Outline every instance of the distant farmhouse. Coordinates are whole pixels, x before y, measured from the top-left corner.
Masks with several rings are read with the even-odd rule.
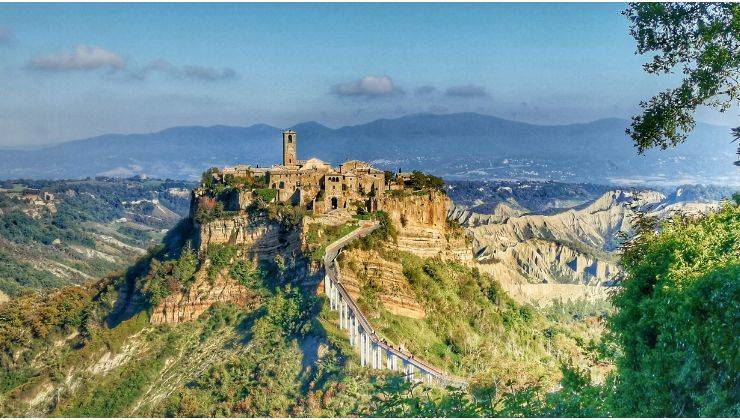
[[[346,209],[360,203],[370,211],[377,210],[378,199],[388,190],[402,189],[403,180],[410,178],[411,174],[401,173],[388,176],[384,171],[374,168],[368,163],[355,160],[348,161],[336,168],[316,158],[300,161],[297,156],[297,135],[295,131],[289,130],[282,133],[283,153],[282,165],[277,165],[267,168],[261,168],[248,165],[240,165],[225,168],[219,173],[211,174],[221,183],[245,182],[251,184],[257,184],[276,192],[274,200],[283,203],[302,206],[317,213],[324,213],[338,209]],[[239,196],[238,202],[230,206],[232,210],[242,209],[251,199]]]

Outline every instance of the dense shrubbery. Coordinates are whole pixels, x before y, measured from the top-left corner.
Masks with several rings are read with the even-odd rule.
[[[88,290],[74,286],[66,288],[45,296],[37,294],[22,296],[0,306],[0,392],[4,392],[27,380],[33,371],[30,361],[36,354],[36,349],[51,346],[52,341],[71,332],[82,324],[90,301],[91,294]]]
[[[254,193],[261,199],[266,203],[270,203],[274,201],[277,196],[277,190],[273,189],[265,188],[254,189]]]
[[[51,245],[55,239],[59,239],[63,241],[76,243],[93,248],[94,243],[79,230],[79,225],[71,223],[65,223],[57,217],[50,223],[34,219],[30,217],[18,210],[14,210],[4,215],[0,220],[0,236],[14,242],[21,243],[38,242],[44,245]]]
[[[214,279],[219,272],[230,265],[231,265],[232,261],[236,256],[238,252],[237,246],[225,244],[210,244],[207,250],[207,256],[210,261],[210,265],[208,267],[208,272],[209,278]]]
[[[390,241],[396,242],[398,233],[396,228],[387,213],[382,211],[378,211],[371,216],[380,224],[378,228],[370,234],[363,237],[359,238],[349,245],[349,248],[358,247],[365,250],[376,249],[382,246],[385,242]]]
[[[324,257],[327,246],[350,233],[360,226],[355,222],[352,221],[345,224],[334,226],[328,226],[318,223],[310,224],[306,236],[308,252],[313,260],[319,261]]]
[[[347,383],[354,384],[355,379],[347,377],[341,371],[339,355],[333,345],[327,348],[323,361],[309,370],[302,369],[302,359],[311,358],[307,335],[324,336],[315,319],[320,307],[316,298],[301,293],[297,288],[287,286],[278,290],[266,300],[262,309],[251,314],[244,321],[232,315],[211,315],[211,319],[217,319],[218,325],[232,326],[247,325],[249,339],[248,350],[216,364],[179,391],[173,394],[165,404],[162,414],[169,416],[269,416],[346,415],[359,412],[356,385],[350,388]]]
[[[240,259],[234,263],[229,272],[230,276],[241,284],[248,288],[258,290],[263,287],[263,283],[266,273],[260,268],[254,266],[250,261],[244,259]]]
[[[141,291],[152,306],[155,306],[160,303],[162,299],[187,287],[194,282],[198,263],[196,254],[189,247],[185,247],[177,259],[166,260],[161,262],[153,259],[150,264],[149,273],[142,281]]]
[[[442,191],[444,187],[444,180],[438,177],[418,171],[413,171],[411,175],[410,180],[404,183],[404,187],[410,188],[414,190],[418,190],[429,189]]]
[[[221,217],[225,214],[224,209],[223,203],[217,202],[210,203],[204,200],[198,202],[193,218],[197,223],[202,224],[206,224],[211,222]]]
[[[633,416],[740,416],[740,367],[738,360],[740,345],[737,334],[740,323],[740,206],[727,205],[723,210],[697,221],[678,218],[665,222],[657,233],[651,220],[643,220],[637,238],[623,249],[622,264],[628,273],[623,287],[613,300],[618,311],[610,321],[611,330],[624,353],[617,361],[618,368],[617,397],[614,401],[617,414]]]

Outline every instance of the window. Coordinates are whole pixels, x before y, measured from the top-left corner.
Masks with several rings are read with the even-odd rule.
[[[283,181],[280,181],[279,185],[279,189],[284,189],[285,187],[285,185]]]
[[[291,143],[292,143],[293,139],[292,135],[288,135],[288,142]]]

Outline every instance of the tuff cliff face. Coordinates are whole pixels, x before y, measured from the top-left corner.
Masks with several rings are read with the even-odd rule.
[[[163,324],[168,323],[172,324],[190,321],[196,319],[216,302],[230,302],[245,307],[259,303],[259,298],[252,289],[245,287],[229,277],[227,269],[218,273],[214,279],[209,279],[206,268],[202,267],[196,275],[196,280],[186,293],[176,293],[165,298],[163,302],[155,307],[150,318],[151,324]]]
[[[396,242],[389,241],[385,245],[386,251],[354,249],[347,250],[341,261],[343,283],[353,298],[357,300],[369,290],[376,294],[380,304],[391,313],[418,319],[424,318],[425,313],[403,273],[402,265],[383,253],[400,251],[411,253],[423,258],[440,258],[472,263],[471,247],[463,230],[448,223],[447,218],[447,208],[450,204],[449,198],[444,194],[436,192],[399,196],[386,196],[380,201],[381,208],[389,217],[397,232]]]
[[[399,250],[413,253],[421,257],[437,257],[467,261],[473,260],[469,245],[466,241],[464,233],[461,229],[455,229],[447,223],[447,209],[451,204],[450,199],[444,194],[437,192],[425,192],[421,195],[415,194],[398,197],[387,195],[380,200],[381,209],[388,214],[398,232],[396,245]]]
[[[364,288],[370,286],[377,289],[377,297],[385,309],[394,314],[420,319],[425,316],[424,310],[416,300],[415,296],[403,274],[403,269],[400,263],[385,260],[377,251],[364,251],[357,248],[348,252],[341,261],[344,268],[341,272],[342,276],[342,284],[356,302],[363,296]]]
[[[295,256],[300,250],[300,230],[293,228],[287,228],[279,223],[270,220],[264,216],[255,216],[245,213],[226,218],[218,219],[211,222],[196,226],[196,241],[199,252],[205,251],[210,244],[218,244],[241,245],[252,255],[261,260],[272,260],[278,254]]]
[[[247,306],[255,302],[257,296],[249,289],[230,276],[228,269],[221,270],[212,278],[207,272],[211,262],[208,258],[208,247],[215,244],[237,245],[239,251],[233,259],[245,259],[250,261],[256,266],[267,263],[273,263],[279,255],[285,269],[295,273],[301,256],[300,249],[301,245],[300,234],[301,230],[298,226],[289,228],[262,215],[251,215],[244,212],[230,217],[216,220],[202,224],[195,224],[194,241],[202,262],[195,276],[195,280],[185,292],[179,291],[168,296],[153,309],[150,321],[154,324],[187,322],[195,319],[216,302],[230,302],[242,306]]]

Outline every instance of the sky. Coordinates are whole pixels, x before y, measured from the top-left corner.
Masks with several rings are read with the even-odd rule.
[[[678,83],[677,75],[656,76],[644,73],[624,16],[625,3],[575,4],[139,4],[0,4],[0,147],[30,147],[110,133],[150,132],[180,125],[249,125],[262,122],[283,128],[310,119],[334,128],[415,113],[477,112],[536,124],[567,124],[611,117],[628,118],[639,110],[638,102]],[[726,126],[737,122],[737,111],[723,114],[701,109],[697,120]]]

